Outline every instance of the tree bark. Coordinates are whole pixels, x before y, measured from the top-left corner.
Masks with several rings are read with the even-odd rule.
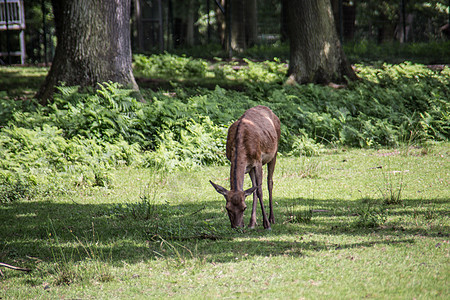
[[[288,73],[289,77],[288,82],[307,83],[327,83],[334,82],[336,83],[345,82],[347,77],[350,81],[357,79],[356,75],[347,60],[341,46],[336,30],[331,5],[329,0],[293,0],[288,2],[289,7],[288,12],[288,19],[290,38],[290,61]]]
[[[117,82],[137,90],[138,88],[132,72],[132,58],[130,36],[130,10],[131,0],[52,0],[57,40],[57,45],[52,65],[46,79],[37,96],[41,100],[42,104],[46,104],[53,94],[56,86],[63,82],[67,85],[72,86],[77,85],[83,87],[96,87],[98,83],[109,81]]]

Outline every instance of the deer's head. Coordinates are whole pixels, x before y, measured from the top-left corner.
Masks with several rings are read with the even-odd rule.
[[[231,227],[234,228],[240,227],[244,227],[243,216],[244,218],[244,212],[247,207],[245,202],[245,198],[250,195],[255,191],[257,187],[253,187],[244,191],[230,191],[221,186],[217,185],[211,181],[210,182],[217,192],[221,194],[225,197],[226,201],[226,209],[231,223]]]

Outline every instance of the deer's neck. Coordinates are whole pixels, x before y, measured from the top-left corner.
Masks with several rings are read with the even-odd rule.
[[[245,158],[245,154],[243,152],[242,154],[238,152],[239,153],[235,153],[234,157],[232,159],[230,171],[230,184],[231,190],[235,191],[240,190],[238,191],[243,191],[244,179],[245,172],[247,166]]]
[[[240,121],[237,126],[236,133],[234,141],[233,150],[231,158],[230,179],[230,186],[231,190],[237,191],[238,190],[242,191],[244,183],[244,177],[247,165],[246,156],[245,146],[243,142],[243,135],[242,137],[243,130],[241,125],[244,122]]]

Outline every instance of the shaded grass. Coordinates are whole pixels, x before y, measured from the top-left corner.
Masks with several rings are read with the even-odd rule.
[[[48,68],[38,67],[29,67],[25,68],[21,67],[0,67],[0,99],[7,97],[10,98],[18,98],[22,100],[32,98],[34,94],[39,88],[44,81],[48,71]]]
[[[221,298],[225,297],[314,298],[442,298],[448,295],[449,208],[450,196],[449,178],[450,158],[448,143],[431,146],[425,155],[418,151],[409,151],[407,155],[391,150],[327,150],[322,156],[310,158],[280,158],[275,173],[275,217],[277,222],[269,232],[259,226],[254,230],[235,231],[230,229],[222,198],[208,184],[209,178],[227,187],[228,167],[210,167],[199,170],[163,174],[147,169],[124,168],[115,172],[114,188],[80,189],[72,194],[46,199],[14,202],[0,207],[0,261],[33,268],[31,275],[5,270],[0,293],[2,298],[81,298],[128,297]],[[394,171],[402,171],[404,185],[400,204],[384,205],[379,190],[387,178],[382,174],[400,174]],[[368,204],[385,210],[386,221],[375,226],[356,226]],[[310,209],[312,213],[311,222],[286,222],[291,212],[301,212]],[[126,207],[140,210],[145,198],[152,211],[150,215],[133,214]],[[310,164],[315,166],[315,176],[305,177],[301,169],[308,169]],[[260,211],[256,219],[261,222]]]

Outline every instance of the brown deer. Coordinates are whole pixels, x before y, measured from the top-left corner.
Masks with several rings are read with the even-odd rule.
[[[278,118],[268,107],[262,106],[257,106],[248,110],[234,123],[230,127],[228,131],[226,150],[226,156],[231,163],[230,176],[230,191],[210,181],[217,192],[225,196],[226,202],[226,207],[232,228],[240,227],[244,226],[243,218],[246,207],[245,198],[253,193],[253,204],[249,228],[254,228],[256,225],[256,214],[257,198],[259,198],[263,217],[263,225],[265,229],[270,229],[270,223],[274,224],[274,218],[272,202],[273,174],[276,162],[277,153],[280,136],[280,122]],[[262,177],[263,175],[262,166],[268,164],[268,174],[267,178],[268,184],[270,214],[268,219],[264,209],[262,189]],[[245,173],[249,173],[252,183],[252,188],[243,191],[244,179]]]

